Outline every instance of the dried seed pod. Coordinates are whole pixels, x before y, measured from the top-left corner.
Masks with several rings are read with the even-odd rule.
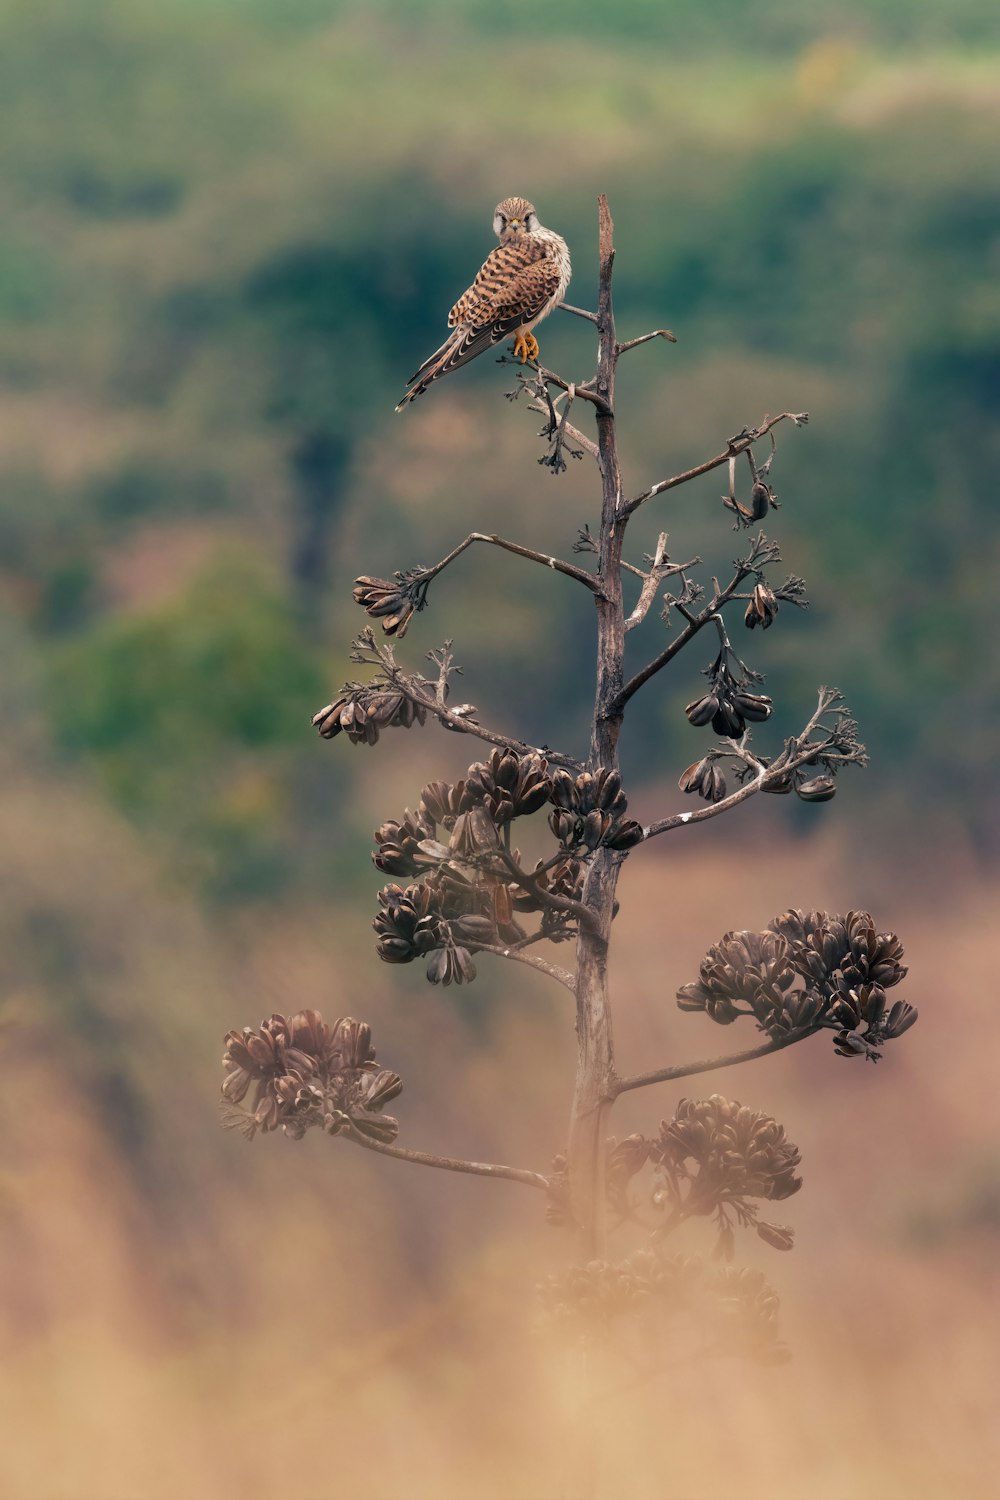
[[[754,588],[744,618],[744,622],[747,628],[753,630],[758,624],[765,630],[770,627],[778,613],[778,600],[773,590],[761,580]]]
[[[795,787],[796,793],[800,799],[809,802],[825,802],[832,799],[837,790],[836,782],[832,776],[822,775],[798,783]]]
[[[732,693],[730,701],[736,713],[744,719],[751,722],[764,722],[771,716],[773,704],[770,697],[739,690]]]
[[[726,795],[727,787],[724,775],[715,761],[708,756],[686,768],[678,782],[679,789],[687,793],[695,793],[711,803],[722,801]]]
[[[354,580],[353,598],[371,617],[381,619],[383,631],[387,635],[396,635],[399,639],[403,638],[416,606],[401,577],[397,575],[397,582],[364,576]]]
[[[709,693],[687,705],[685,713],[690,723],[695,727],[702,727],[710,722],[720,712],[720,701],[718,696],[714,693]]]
[[[711,721],[714,732],[722,737],[736,738],[742,735],[745,729],[745,723],[742,716],[729,698],[721,698],[719,706]]]
[[[756,1231],[759,1238],[772,1247],[781,1251],[790,1251],[794,1245],[794,1230],[787,1226],[774,1225],[766,1222],[757,1222]]]
[[[617,827],[612,836],[605,840],[606,846],[617,851],[625,851],[635,847],[644,840],[645,835],[641,824],[634,820],[625,819]]]
[[[770,508],[778,506],[772,490],[763,480],[758,478],[751,488],[751,515],[753,520],[760,521],[766,517]]]

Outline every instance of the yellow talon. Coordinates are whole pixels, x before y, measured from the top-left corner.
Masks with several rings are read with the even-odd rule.
[[[513,354],[522,364],[537,360],[539,349],[537,341],[529,331],[517,335],[513,348]]]

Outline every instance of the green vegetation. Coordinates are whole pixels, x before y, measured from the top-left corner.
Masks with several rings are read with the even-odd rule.
[[[847,691],[882,774],[877,791],[856,781],[844,800],[888,835],[910,827],[913,802],[942,803],[982,834],[981,802],[995,755],[996,654],[981,650],[996,624],[993,503],[1000,368],[995,7],[975,0],[842,5],[825,31],[816,12],[775,0],[690,7],[639,0],[556,11],[474,4],[226,3],[7,3],[0,6],[0,381],[2,604],[29,626],[58,743],[213,891],[274,895],[295,885],[293,845],[321,829],[329,846],[346,830],[330,796],[291,796],[291,785],[356,775],[355,757],[331,772],[304,721],[349,669],[338,653],[353,622],[346,595],[354,572],[408,566],[512,509],[564,551],[585,513],[573,475],[552,482],[533,467],[530,422],[499,398],[508,378],[486,360],[400,419],[390,409],[406,375],[438,338],[445,310],[489,245],[489,210],[501,192],[527,190],[575,248],[575,300],[593,295],[593,197],[606,188],[620,229],[619,322],[634,331],[668,321],[681,343],[633,356],[636,482],[714,452],[725,435],[780,404],[812,410],[810,432],[783,444],[775,476],[789,565],[806,575],[817,610],[806,631],[837,615],[826,675]],[[481,561],[460,602],[467,694],[485,708],[527,672],[556,708],[579,696],[529,644],[533,586]],[[648,780],[685,761],[690,732],[675,711],[688,685],[677,682],[647,719],[631,774]],[[770,636],[761,659],[778,694],[805,692],[802,623]],[[583,328],[553,319],[546,348],[569,373],[591,359]],[[451,451],[445,412],[477,434],[468,461]],[[412,634],[416,655],[438,640],[432,604]],[[665,507],[660,519],[683,550],[685,514]],[[733,549],[719,509],[719,567]],[[271,790],[232,791],[257,774]],[[560,738],[556,723],[529,727],[539,737]],[[564,631],[582,626],[567,600]]]

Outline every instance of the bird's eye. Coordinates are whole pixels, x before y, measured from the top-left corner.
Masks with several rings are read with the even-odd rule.
[[[533,232],[537,229],[538,225],[537,215],[533,213],[529,213],[525,218],[524,223],[525,227],[529,232]]]

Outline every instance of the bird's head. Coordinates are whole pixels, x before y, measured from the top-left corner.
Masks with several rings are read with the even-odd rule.
[[[494,213],[493,230],[500,240],[522,233],[534,233],[539,227],[539,221],[533,204],[521,197],[509,197],[498,204]]]

